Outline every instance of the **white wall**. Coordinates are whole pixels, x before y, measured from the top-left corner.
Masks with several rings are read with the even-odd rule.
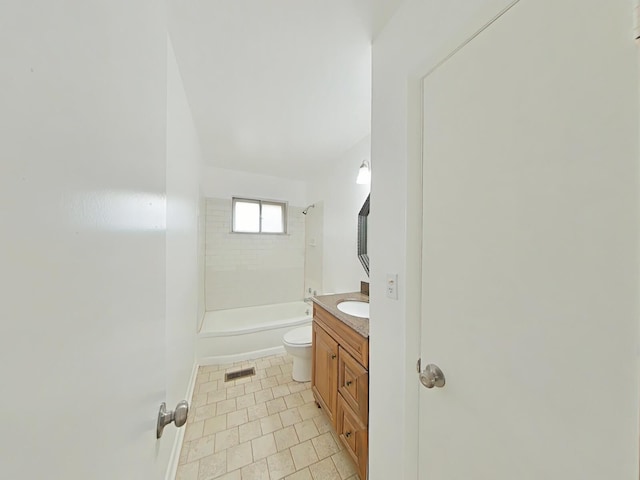
[[[231,233],[231,199],[222,199],[208,198],[206,202],[207,206],[206,235],[206,310],[217,310],[302,300],[304,284],[304,216],[300,207],[288,206],[287,233],[282,235]]]
[[[371,279],[370,421],[370,476],[372,480],[391,478],[417,478],[418,436],[418,404],[419,388],[415,372],[415,362],[419,355],[420,317],[420,274],[421,196],[420,192],[421,166],[421,102],[420,79],[432,67],[511,2],[504,0],[486,0],[475,2],[442,3],[406,0],[373,44],[373,92],[372,157],[374,162],[371,205],[376,220],[371,222],[370,248],[372,260]],[[399,272],[399,301],[387,299],[384,294],[384,275],[388,272]]]
[[[166,401],[169,409],[173,409],[176,403],[185,398],[195,358],[195,335],[202,306],[203,279],[200,272],[202,261],[199,255],[199,228],[200,190],[199,186],[202,161],[199,140],[186,96],[170,38],[167,38],[167,176],[166,183],[167,205],[166,242],[166,335],[167,357],[167,388]],[[178,430],[172,427],[165,430],[166,443],[177,434]]]
[[[369,185],[360,185],[355,182],[360,165],[364,159],[370,160],[370,139],[368,135],[350,149],[341,157],[326,167],[324,175],[309,180],[308,197],[311,203],[323,202],[323,217],[322,284],[321,293],[331,293],[360,291],[360,281],[370,281],[357,256],[357,234],[358,214],[369,192]],[[319,214],[311,209],[308,216]],[[372,164],[372,172],[377,167]]]
[[[5,0],[0,17],[0,76],[3,80],[0,95],[0,231],[0,284],[2,311],[0,315],[0,376],[2,387],[3,434],[0,439],[0,477],[19,479],[68,479],[163,478],[172,442],[155,440],[155,418],[165,392],[165,255],[166,47],[165,14],[161,1],[95,0],[89,6],[80,2],[60,2]]]
[[[273,200],[287,201],[290,205],[304,207],[307,203],[307,187],[306,182],[293,179],[219,168],[208,166],[204,168],[203,181],[203,192],[206,197],[219,198],[230,198],[234,196]]]

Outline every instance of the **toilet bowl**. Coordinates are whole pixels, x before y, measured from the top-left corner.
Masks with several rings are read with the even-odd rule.
[[[311,381],[311,361],[312,339],[312,325],[307,326],[299,327],[289,331],[283,337],[283,344],[285,349],[293,358],[292,377],[294,381],[303,382]]]

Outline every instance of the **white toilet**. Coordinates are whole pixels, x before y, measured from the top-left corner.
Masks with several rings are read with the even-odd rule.
[[[283,337],[283,344],[285,349],[293,358],[292,377],[294,381],[303,382],[311,381],[311,368],[312,364],[311,360],[312,340],[312,325],[307,326],[299,327],[289,331]]]

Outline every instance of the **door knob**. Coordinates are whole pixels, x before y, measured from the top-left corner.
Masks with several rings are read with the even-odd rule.
[[[186,422],[189,408],[187,400],[182,400],[177,405],[174,411],[166,411],[166,404],[163,402],[160,407],[158,415],[156,435],[158,439],[162,437],[163,430],[165,426],[173,422],[175,423],[176,427],[182,427]]]
[[[442,388],[445,384],[445,378],[443,373],[439,367],[433,364],[428,364],[424,369],[419,375],[420,381],[425,387],[430,389],[434,387]]]

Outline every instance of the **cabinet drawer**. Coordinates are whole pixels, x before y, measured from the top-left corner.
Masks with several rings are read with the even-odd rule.
[[[366,368],[368,368],[369,355],[368,352],[369,339],[364,337],[348,326],[321,307],[314,303],[314,320],[318,322],[323,328],[335,338],[339,339],[339,343],[360,363]]]
[[[368,371],[361,365],[344,349],[340,345],[338,357],[338,390],[348,404],[358,415],[363,424],[368,426]]]
[[[347,451],[357,466],[360,479],[367,479],[366,475],[368,459],[368,432],[367,428],[362,422],[359,417],[350,407],[341,395],[338,395],[337,416],[337,432]]]

